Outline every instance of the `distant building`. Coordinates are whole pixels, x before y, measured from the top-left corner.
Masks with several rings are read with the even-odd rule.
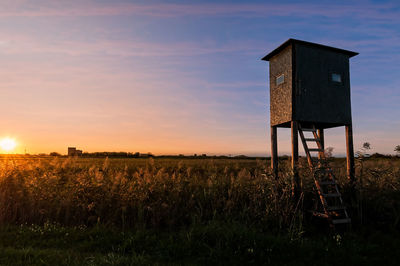
[[[82,154],[82,150],[77,150],[76,147],[68,147],[68,156],[81,156]]]

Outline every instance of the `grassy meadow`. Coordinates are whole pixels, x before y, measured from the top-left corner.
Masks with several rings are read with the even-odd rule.
[[[343,228],[332,232],[324,221],[309,214],[318,200],[304,157],[300,163],[303,191],[300,201],[294,202],[291,196],[291,174],[289,161],[283,158],[280,163],[279,180],[274,180],[269,167],[269,161],[262,159],[198,159],[140,158],[122,159],[15,156],[2,156],[0,160],[0,265],[111,265],[164,264],[296,264],[300,265],[350,263],[374,264],[381,262],[396,264],[397,260],[396,248],[400,243],[400,158],[370,158],[356,162],[357,192],[353,194],[347,184],[344,158],[332,159],[332,164],[349,209],[353,223],[351,230]]]

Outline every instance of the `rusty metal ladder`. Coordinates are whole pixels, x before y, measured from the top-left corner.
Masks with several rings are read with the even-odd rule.
[[[349,217],[347,210],[345,206],[331,167],[330,167],[324,152],[323,145],[315,127],[309,128],[303,128],[299,124],[299,133],[307,158],[308,164],[313,175],[316,188],[322,204],[322,212],[314,211],[313,214],[320,217],[328,219],[329,223],[333,226],[340,224],[351,224],[351,220]],[[317,148],[309,148],[307,144],[313,142],[317,144]],[[312,152],[318,152],[318,159],[313,158],[311,155]],[[304,132],[312,132],[312,137],[305,137]]]

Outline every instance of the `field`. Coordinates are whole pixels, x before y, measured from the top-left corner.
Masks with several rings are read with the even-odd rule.
[[[270,173],[269,161],[262,159],[170,159],[166,158],[132,159],[102,159],[50,157],[13,157],[5,156],[0,158],[0,248],[0,264],[25,265],[116,265],[159,264],[296,264],[300,265],[349,263],[368,264],[384,263],[395,264],[399,258],[396,251],[400,243],[400,158],[371,158],[358,161],[356,170],[357,182],[356,193],[351,193],[345,176],[344,159],[333,159],[332,163],[350,211],[353,223],[352,228],[332,231],[324,221],[310,215],[308,211],[315,205],[316,195],[304,159],[300,165],[304,192],[299,202],[294,202],[291,196],[291,173],[287,159],[282,159],[279,180],[275,180]]]

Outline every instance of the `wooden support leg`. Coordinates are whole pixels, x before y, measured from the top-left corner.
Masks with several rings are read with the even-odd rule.
[[[278,161],[277,142],[277,127],[273,126],[271,126],[271,168],[273,172],[275,179],[278,179]]]
[[[354,158],[354,154],[353,139],[352,124],[345,126],[346,136],[346,142],[347,162],[347,176],[349,181],[352,186],[355,184],[355,173]]]
[[[294,199],[297,201],[299,199],[301,186],[297,168],[298,166],[298,124],[296,121],[292,121],[291,124],[291,131],[292,151],[292,159],[291,164],[293,172],[292,195],[293,193]]]
[[[318,129],[318,136],[320,140],[321,146],[322,149],[325,150],[324,137],[324,130],[322,129]],[[322,159],[322,157],[320,153],[318,155],[319,160],[320,159]]]

